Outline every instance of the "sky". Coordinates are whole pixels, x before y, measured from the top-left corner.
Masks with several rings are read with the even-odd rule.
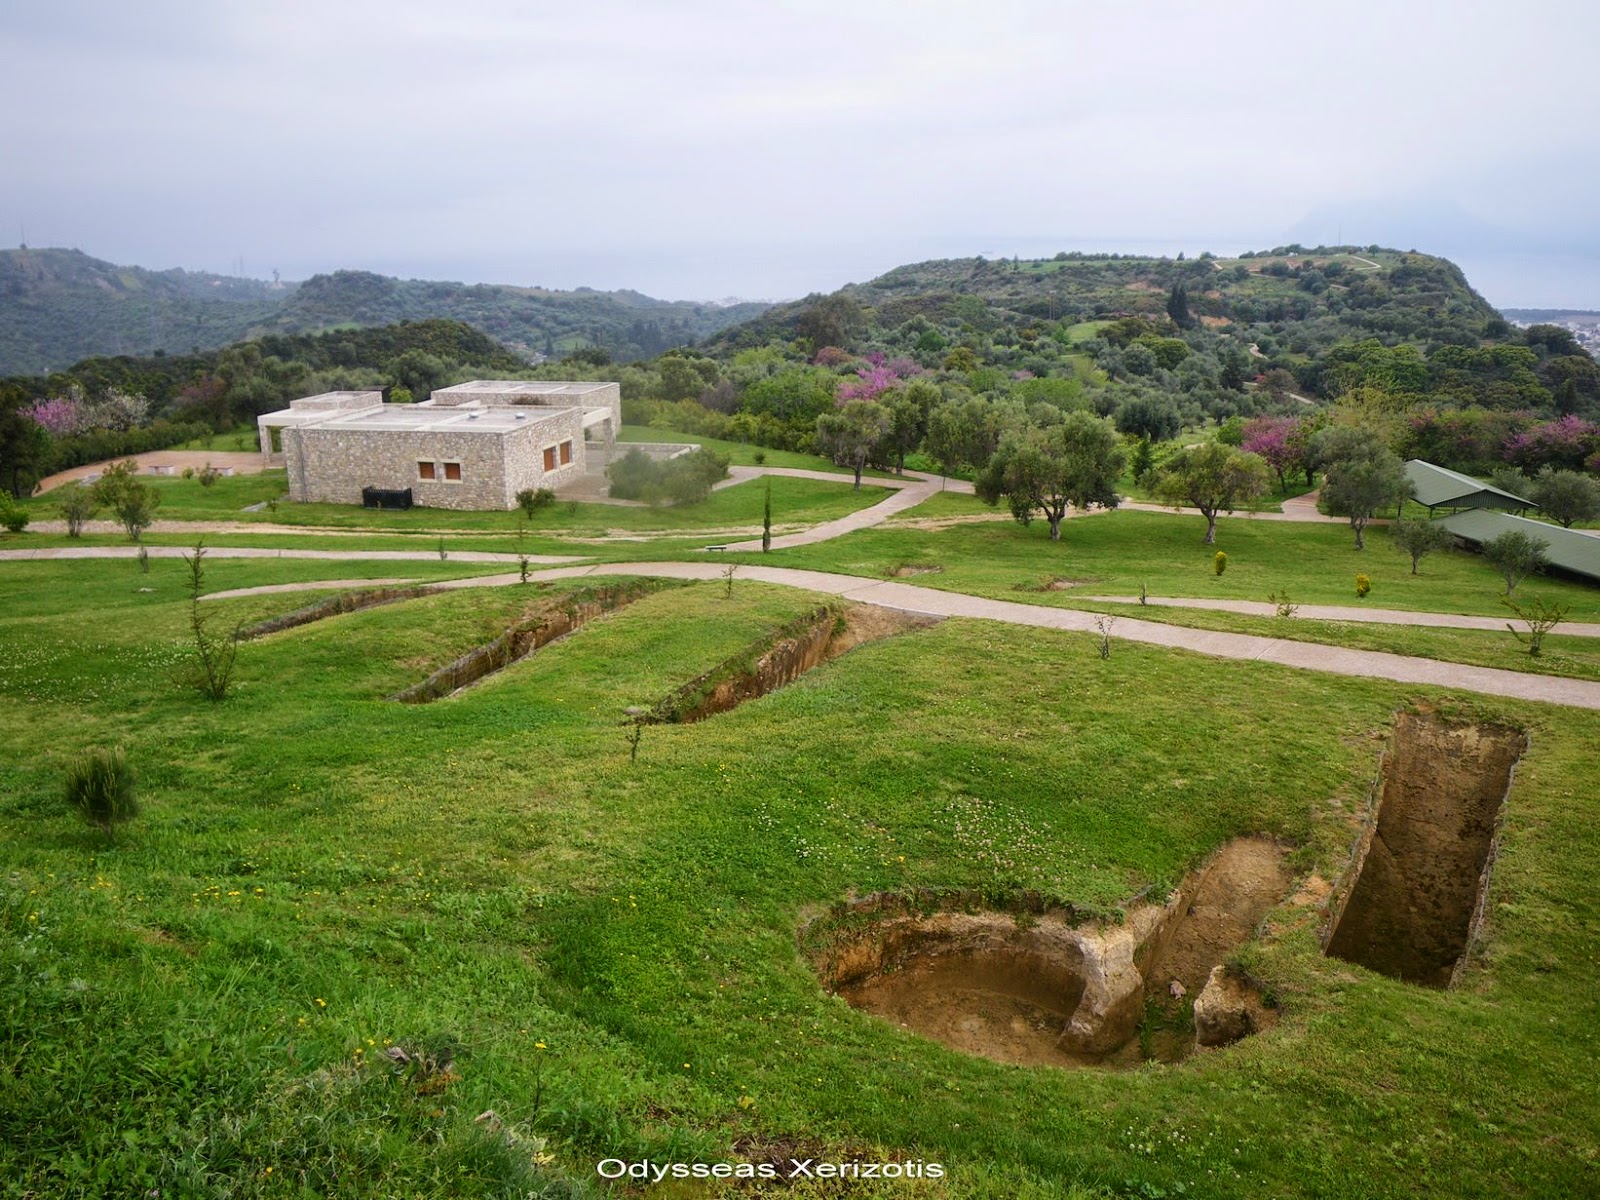
[[[946,256],[1045,255],[1067,249],[1228,254],[1293,242],[1379,244],[1446,254],[1498,306],[1600,307],[1600,7],[1591,0],[1279,1],[787,0],[381,0],[6,0],[0,11],[0,69],[12,98],[0,111],[0,244],[73,247],[119,263],[296,278],[347,267],[403,276],[560,287],[632,288],[667,299],[788,298],[864,280],[901,263]]]

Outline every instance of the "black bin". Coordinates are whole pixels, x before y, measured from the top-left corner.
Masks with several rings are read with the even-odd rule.
[[[362,502],[364,507],[391,510],[409,510],[414,504],[411,488],[399,489],[384,489],[365,486],[362,491]]]

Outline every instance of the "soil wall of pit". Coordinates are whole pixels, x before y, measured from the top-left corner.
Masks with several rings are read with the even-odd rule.
[[[1218,968],[1254,935],[1266,915],[1287,893],[1290,882],[1284,848],[1267,838],[1242,838],[1229,843],[1176,889],[1166,903],[1131,906],[1121,923],[1078,922],[1071,912],[1026,904],[1017,912],[912,912],[935,898],[925,893],[897,905],[892,897],[872,896],[835,912],[837,926],[811,957],[824,985],[853,1005],[960,1051],[1018,1065],[1133,1066],[1150,1058],[1174,1062],[1191,1052],[1196,1042],[1188,1011]],[[1257,1003],[1223,1042],[1265,1027],[1276,1015]],[[962,902],[960,895],[942,898],[947,908]]]
[[[658,581],[641,581],[600,587],[560,600],[517,622],[509,631],[439,669],[423,681],[392,696],[391,700],[411,704],[429,703],[452,694],[508,666],[561,637],[568,635],[589,621],[639,599],[664,586]]]
[[[1396,721],[1393,744],[1382,765],[1375,812],[1359,845],[1352,868],[1356,880],[1332,919],[1326,953],[1412,983],[1441,988],[1448,986],[1468,947],[1490,866],[1498,817],[1517,762],[1526,747],[1526,735],[1506,726],[1452,722],[1426,711],[1402,713]]]
[[[398,588],[378,588],[340,594],[298,609],[278,617],[265,620],[240,631],[238,640],[250,640],[319,621],[330,617],[435,594],[439,589],[427,586],[410,586]]]
[[[784,626],[775,634],[750,647],[682,686],[658,704],[645,719],[650,724],[695,722],[731,709],[785,686],[815,668],[864,643],[935,624],[935,619],[866,606],[843,608],[825,604]]]

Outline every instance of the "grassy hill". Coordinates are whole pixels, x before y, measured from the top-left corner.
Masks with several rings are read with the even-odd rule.
[[[653,299],[636,292],[567,291],[421,280],[399,280],[356,270],[315,276],[301,284],[278,284],[179,270],[159,272],[115,265],[72,249],[0,250],[0,375],[35,374],[60,369],[90,356],[201,352],[265,334],[311,333],[353,326],[363,327],[448,318],[472,324],[525,357],[563,352],[581,345],[599,345],[620,361],[638,358],[711,335],[761,312],[762,304],[719,306]]]
[[[1354,247],[1285,248],[1223,260],[1207,255],[1194,260],[1068,253],[1041,260],[975,258],[931,261],[899,267],[867,283],[775,307],[711,340],[712,347],[740,348],[759,345],[774,336],[814,336],[830,333],[829,320],[869,336],[921,322],[956,340],[968,331],[989,332],[1041,322],[1076,322],[1130,315],[1164,319],[1175,288],[1182,290],[1192,322],[1293,354],[1304,354],[1348,340],[1369,337],[1474,345],[1487,334],[1503,332],[1504,320],[1469,284],[1455,264],[1430,255]]]

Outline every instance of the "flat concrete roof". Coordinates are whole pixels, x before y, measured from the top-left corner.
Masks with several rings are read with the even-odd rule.
[[[554,419],[562,414],[562,409],[542,411],[527,408],[435,407],[428,405],[387,405],[380,409],[369,409],[344,415],[333,414],[307,427],[306,432],[331,431],[439,432],[499,434],[537,425]]]
[[[501,395],[526,396],[531,399],[545,397],[570,398],[576,401],[601,389],[616,387],[614,383],[603,381],[500,380],[476,380],[432,391],[430,401],[449,407],[465,403],[484,395]]]

